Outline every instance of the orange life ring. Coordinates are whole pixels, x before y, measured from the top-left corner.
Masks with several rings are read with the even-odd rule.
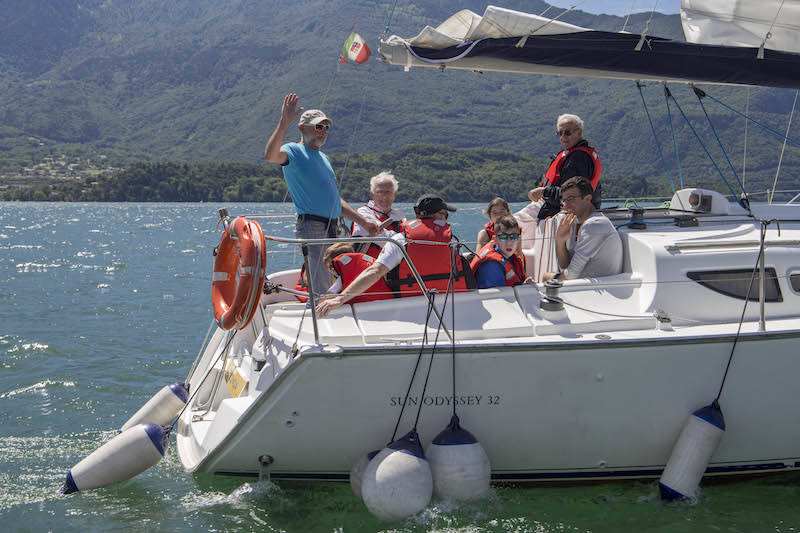
[[[266,244],[262,229],[258,223],[238,216],[228,226],[221,238],[214,263],[212,286],[212,300],[215,318],[220,328],[227,330],[244,328],[250,323],[260,299],[264,284],[266,265]]]

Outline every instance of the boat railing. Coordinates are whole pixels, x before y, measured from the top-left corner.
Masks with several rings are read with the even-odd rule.
[[[434,291],[428,289],[417,269],[407,252],[405,247],[392,238],[382,237],[352,237],[340,238],[306,239],[289,238],[264,235],[265,240],[300,246],[304,258],[305,272],[308,277],[307,284],[309,288],[313,287],[312,273],[309,262],[308,251],[308,245],[328,245],[336,243],[362,243],[367,244],[379,242],[388,243],[397,247],[409,267],[415,280],[426,297],[431,304],[431,308],[449,339],[453,340],[452,334],[444,323],[443,317],[432,301]],[[313,327],[315,344],[319,344],[319,330],[316,309],[317,298],[313,290],[309,290],[308,295]],[[452,246],[452,244],[430,241],[414,241],[418,243],[448,246]]]

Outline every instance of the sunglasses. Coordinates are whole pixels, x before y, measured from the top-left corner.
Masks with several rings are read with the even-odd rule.
[[[329,124],[317,124],[313,127],[315,127],[315,129],[319,131],[324,130],[328,130],[330,126]]]
[[[515,241],[519,240],[519,234],[517,233],[505,233],[501,234],[497,234],[496,236],[499,241]]]
[[[557,131],[557,134],[559,137],[564,136],[571,136],[574,132],[576,130],[572,130],[566,129],[565,130],[561,130]]]

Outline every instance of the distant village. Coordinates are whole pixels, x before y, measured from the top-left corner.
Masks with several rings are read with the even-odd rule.
[[[44,157],[41,162],[29,167],[25,167],[20,171],[0,174],[0,191],[19,187],[35,185],[46,185],[76,180],[89,179],[113,173],[121,170],[123,168],[107,165],[107,155],[99,155],[92,159],[78,156],[57,155]],[[89,182],[90,185],[95,185],[95,182]],[[34,142],[37,139],[31,138]]]

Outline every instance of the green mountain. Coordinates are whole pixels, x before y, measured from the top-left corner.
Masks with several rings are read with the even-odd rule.
[[[417,69],[408,72],[373,59],[363,66],[345,65],[336,59],[352,25],[375,50],[395,1],[362,0],[169,0],[0,0],[0,127],[0,174],[26,176],[25,168],[56,161],[123,168],[142,161],[258,163],[286,92],[298,92],[305,107],[322,107],[336,122],[325,151],[337,155],[398,152],[408,145],[423,143],[459,148],[499,149],[542,158],[558,149],[554,123],[558,113],[573,112],[585,118],[585,136],[602,154],[605,176],[625,176],[625,180],[667,180],[634,82]],[[752,89],[735,88],[706,87],[711,94],[781,131],[785,130],[794,95],[787,90]],[[416,0],[396,3],[388,31],[404,36],[415,35],[425,24],[436,25],[460,8],[482,13],[487,4],[474,1]],[[772,184],[781,145],[750,125],[747,143],[747,189],[762,190]],[[691,131],[672,108],[685,184],[705,183],[716,175]],[[741,172],[744,144],[744,121],[709,102],[710,114],[737,171]],[[626,18],[571,11],[559,20],[597,29],[641,32],[652,15],[648,12]],[[677,180],[669,124],[661,87],[652,83],[644,90],[673,178]],[[677,83],[672,90],[721,167],[728,168],[692,92]],[[800,149],[787,147],[778,188],[797,188]],[[647,33],[680,39],[679,16],[654,14]],[[539,1],[508,0],[502,6],[541,14],[549,5]],[[547,14],[554,17],[563,10],[551,7]]]

